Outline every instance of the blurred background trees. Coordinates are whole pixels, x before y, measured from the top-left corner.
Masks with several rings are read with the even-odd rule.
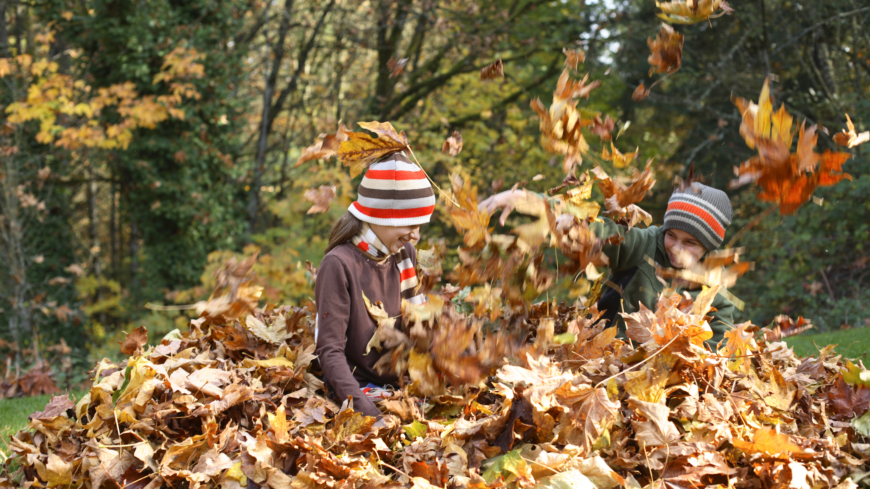
[[[334,160],[295,165],[301,151],[319,135],[366,120],[388,120],[407,133],[417,156],[436,181],[446,183],[449,172],[460,165],[486,195],[501,181],[506,188],[522,180],[538,192],[561,183],[561,160],[540,148],[538,120],[528,103],[537,96],[548,102],[563,67],[563,48],[585,50],[586,59],[577,70],[603,83],[581,107],[609,115],[616,121],[616,147],[625,152],[641,148],[634,167],[654,157],[658,183],[644,205],[660,223],[675,177],[686,175],[691,165],[711,185],[726,189],[736,165],[753,155],[738,133],[740,118],[730,96],[756,99],[765,78],[770,76],[773,96],[796,116],[829,129],[819,137],[820,150],[827,149],[849,113],[861,132],[870,120],[870,8],[854,0],[733,2],[733,14],[676,30],[686,36],[681,69],[653,88],[647,100],[631,100],[638,83],[650,86],[647,40],[660,30],[654,1],[428,0],[292,0],[156,1],[104,0],[27,2],[7,0],[0,3],[0,98],[5,109],[0,134],[0,260],[0,343],[8,372],[22,371],[45,357],[62,339],[72,350],[71,381],[91,359],[113,354],[124,332],[143,324],[156,339],[185,323],[188,312],[157,307],[193,303],[208,293],[212,271],[229,256],[260,251],[257,271],[269,302],[304,302],[313,296],[306,260],[318,265],[330,226],[355,196],[356,183]],[[757,267],[731,291],[747,303],[742,317],[764,325],[779,313],[810,316],[820,329],[866,326],[868,319],[868,220],[870,185],[867,151],[858,146],[844,168],[855,179],[816,191],[816,200],[784,218],[756,199],[752,186],[730,190],[736,216],[725,242],[749,224],[734,245],[744,246]],[[338,193],[328,213],[306,215],[305,189],[334,184]],[[444,239],[450,251],[462,237],[436,217],[425,236]],[[456,129],[462,132],[465,148],[455,159],[440,153],[441,142]],[[613,174],[612,163],[600,158],[602,143],[594,137],[582,168],[600,165]],[[499,58],[504,62],[505,78],[482,83],[478,72]]]

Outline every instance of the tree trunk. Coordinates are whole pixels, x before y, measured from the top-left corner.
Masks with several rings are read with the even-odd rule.
[[[265,164],[265,159],[268,131],[269,110],[271,103],[271,95],[269,61],[269,27],[268,23],[269,9],[271,2],[267,2],[264,15],[266,20],[264,31],[265,42],[264,45],[264,68],[265,82],[261,126],[257,149],[253,178],[250,188],[250,195],[248,208],[249,230],[249,239],[253,234],[255,229],[257,213],[260,203],[260,187]]]
[[[6,14],[7,0],[0,0],[0,57],[4,58],[9,56],[8,49],[8,39],[7,24],[6,20],[7,18]]]

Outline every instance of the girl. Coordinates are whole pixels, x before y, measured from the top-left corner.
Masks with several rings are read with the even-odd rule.
[[[373,303],[380,301],[390,317],[400,316],[402,299],[418,305],[425,302],[425,296],[414,293],[417,285],[415,244],[420,238],[420,226],[429,222],[435,203],[434,193],[423,171],[409,160],[404,153],[396,153],[369,167],[358,189],[358,199],[333,226],[315,284],[316,316],[316,353],[328,384],[341,403],[352,395],[354,409],[368,416],[380,416],[381,412],[362,390],[397,384],[396,376],[378,374],[373,367],[381,356],[373,349],[366,355],[366,347],[377,328],[364,303],[363,294]]]
[[[590,228],[600,239],[619,234],[624,238],[621,244],[604,246],[603,252],[608,258],[612,274],[610,281],[618,286],[622,291],[608,287],[603,293],[598,303],[599,311],[607,311],[603,317],[616,322],[620,332],[624,331],[624,322],[617,312],[631,313],[638,311],[640,303],[654,311],[664,285],[656,275],[654,266],[648,262],[647,256],[664,268],[682,269],[702,260],[708,251],[715,250],[722,244],[726,229],[732,219],[732,208],[728,196],[722,191],[696,182],[682,191],[676,190],[670,198],[662,227],[652,226],[643,229],[635,227],[630,230],[607,219],[591,224]],[[715,336],[709,342],[718,342],[733,324],[734,304],[718,293],[712,305],[715,310],[707,314],[712,317],[710,324]],[[504,208],[500,221],[503,226],[508,213],[516,204],[529,198],[522,189],[499,193],[483,201],[479,206],[492,212]],[[685,289],[694,299],[701,290],[698,284],[684,284],[676,289],[681,294]]]

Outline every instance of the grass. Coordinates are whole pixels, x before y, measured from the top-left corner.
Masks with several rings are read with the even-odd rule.
[[[870,328],[854,328],[852,329],[814,334],[803,334],[792,337],[786,338],[786,343],[793,348],[797,356],[816,356],[819,349],[831,344],[838,345],[834,351],[849,359],[862,359],[867,364],[870,351]]]
[[[30,397],[7,399],[0,400],[0,436],[5,441],[9,436],[13,435],[26,426],[28,422],[28,416],[37,411],[42,411],[53,395],[43,395]],[[79,400],[87,391],[72,392],[74,399]],[[8,453],[6,443],[0,441],[0,452],[4,452]]]

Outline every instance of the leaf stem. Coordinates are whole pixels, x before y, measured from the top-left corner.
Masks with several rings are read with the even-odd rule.
[[[447,193],[443,191],[437,183],[433,180],[422,166],[411,148],[409,144],[407,147],[418,166],[427,178],[438,191],[448,200],[456,206],[462,209],[462,206],[451,198]]]

